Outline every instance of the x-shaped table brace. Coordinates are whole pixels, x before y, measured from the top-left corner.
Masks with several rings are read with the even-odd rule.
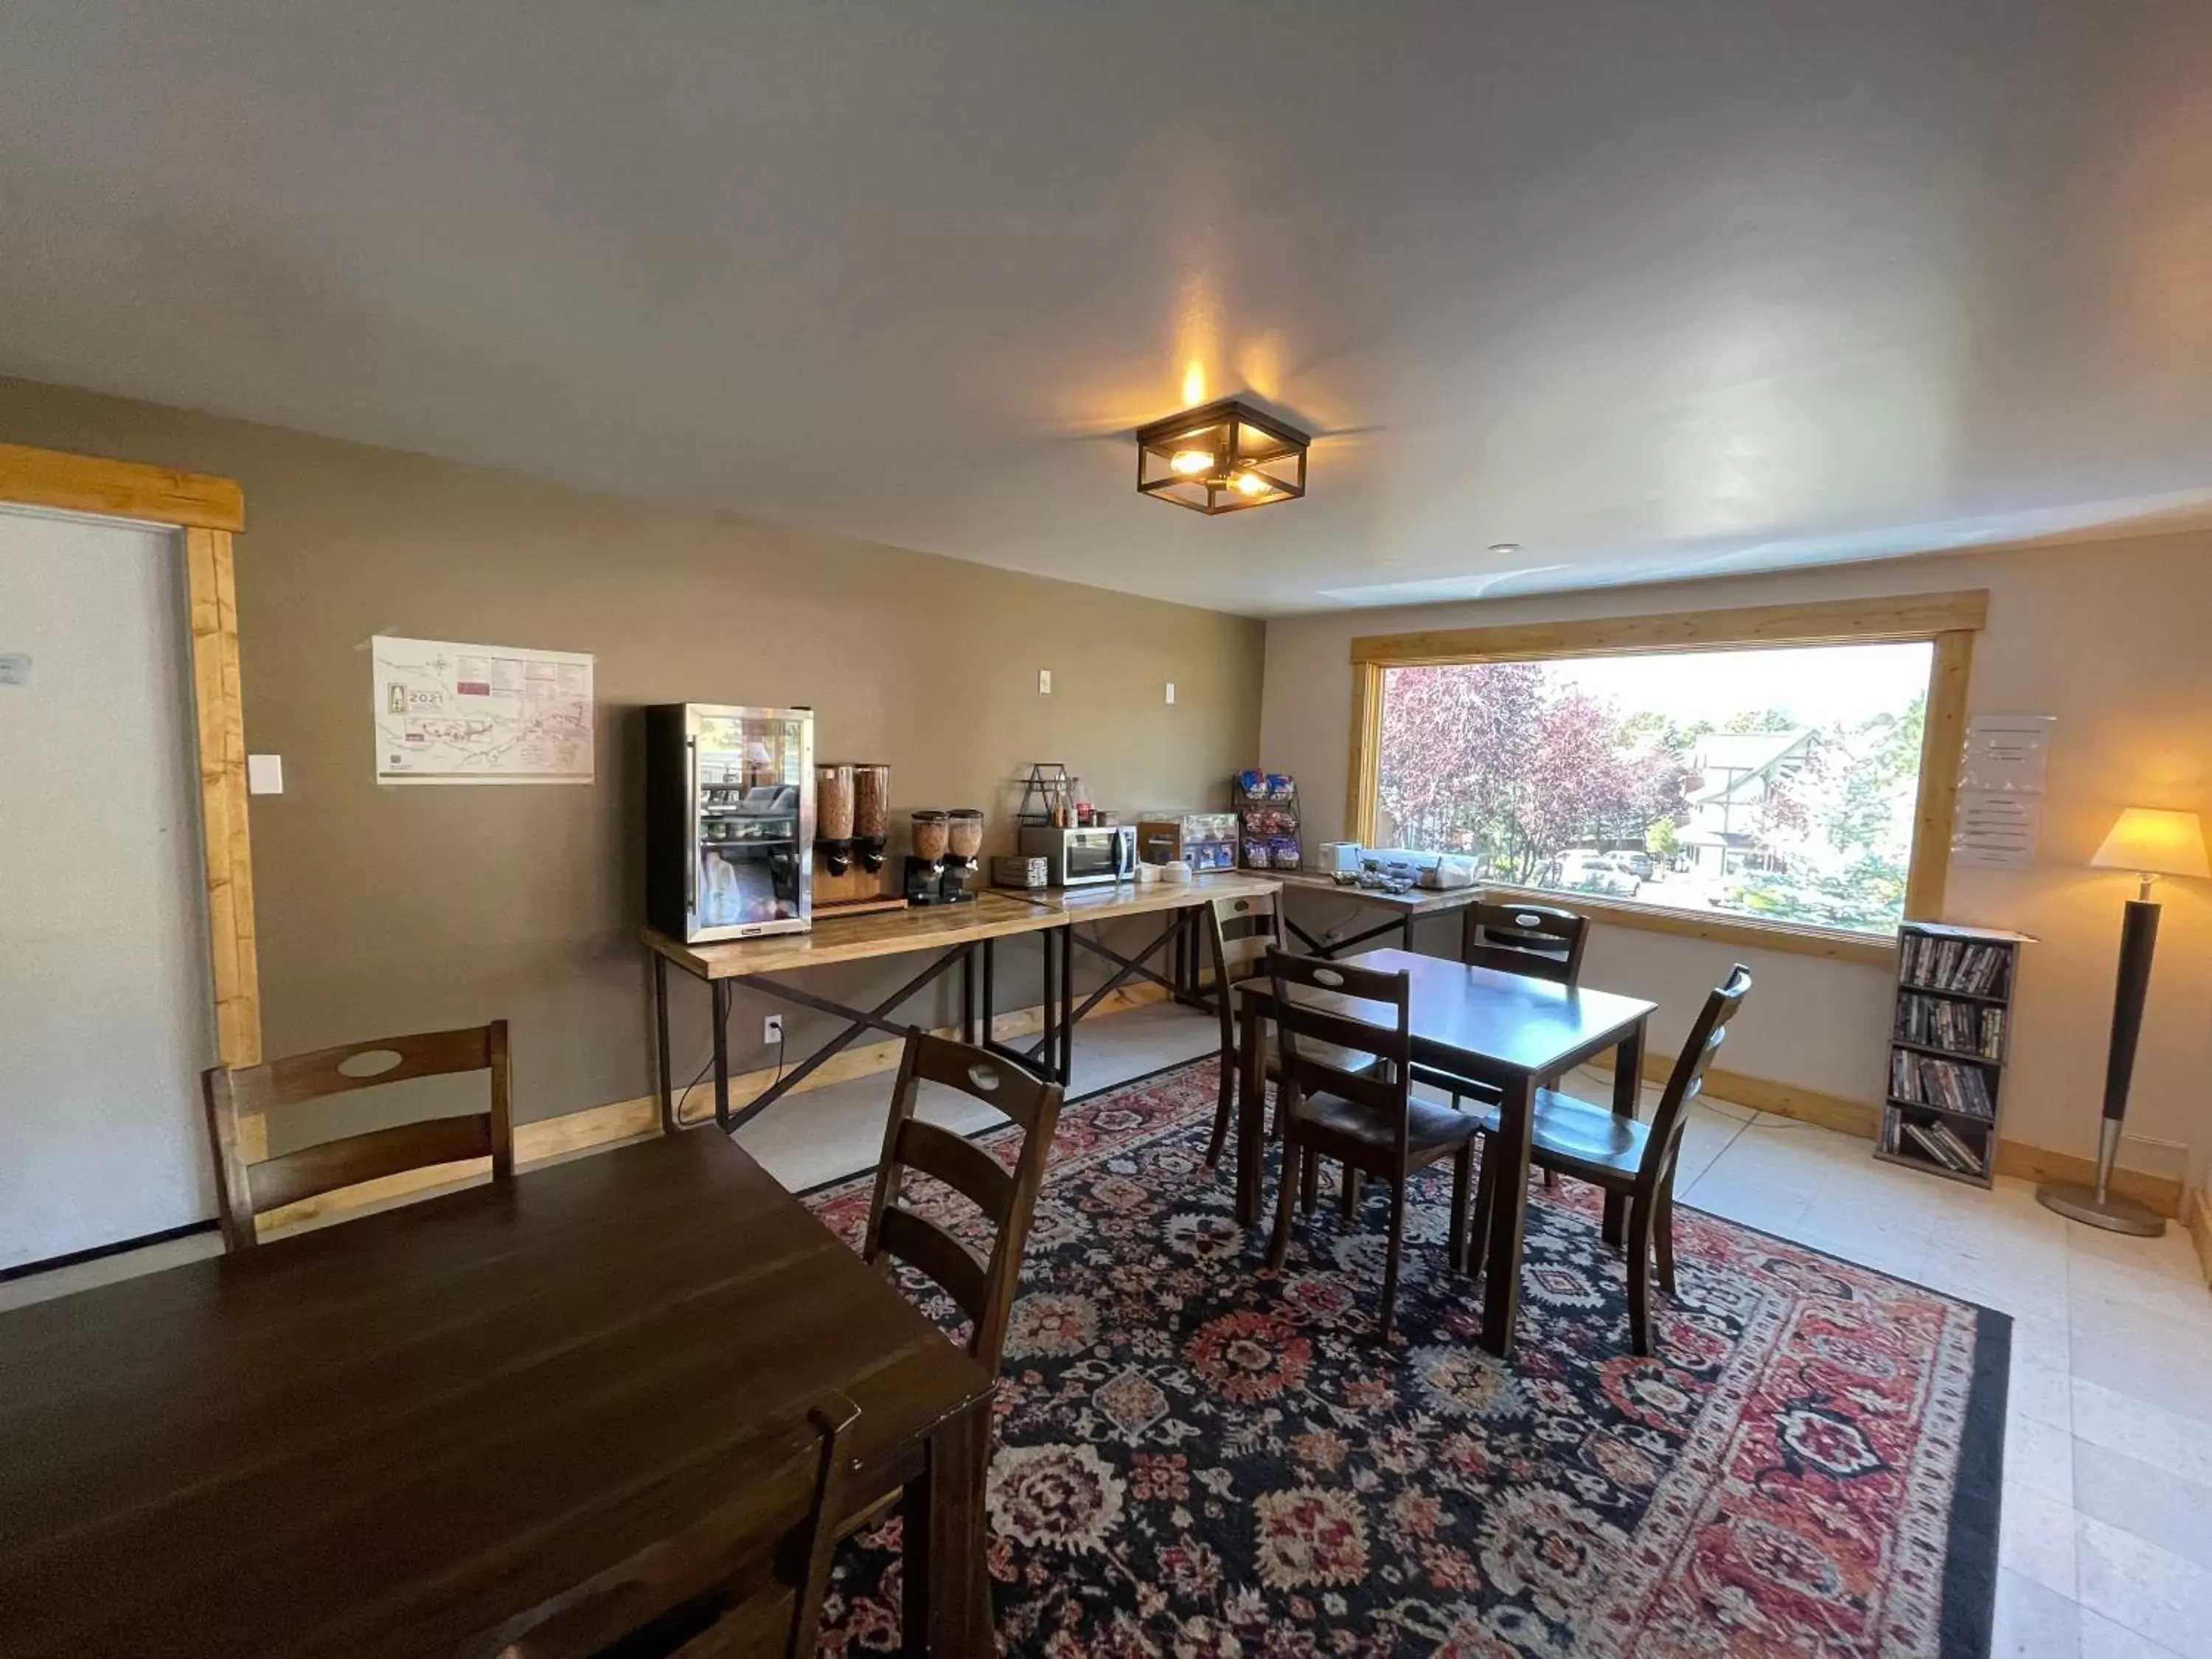
[[[765,975],[745,975],[743,983],[769,997],[847,1020],[847,1027],[741,1109],[732,1110],[728,1097],[727,1025],[735,978],[710,981],[713,1006],[714,1073],[716,1125],[726,1134],[767,1109],[860,1036],[873,1030],[903,1039],[910,1027],[889,1018],[891,1012],[958,963],[963,969],[961,1002],[963,1036],[973,1042],[976,1018],[973,941],[948,949],[873,1008],[863,1009],[843,1004]],[[1048,1040],[1057,1034],[1057,1024],[1048,974],[1045,1019]],[[656,957],[657,999],[665,1011],[665,963]],[[664,1103],[665,1128],[694,1127],[675,1119],[673,1103]],[[1012,1050],[991,1041],[985,1045],[1012,1058],[1021,1058]],[[664,1091],[666,1087],[665,1012],[662,1040]]]
[[[1295,918],[1285,914],[1284,920],[1290,932],[1315,956],[1333,961],[1341,953],[1394,932],[1400,933],[1403,948],[1413,951],[1414,913],[1408,911],[1401,918],[1384,922],[1352,936],[1333,941],[1316,937],[1300,926]]]

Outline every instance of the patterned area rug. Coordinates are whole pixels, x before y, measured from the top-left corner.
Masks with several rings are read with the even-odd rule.
[[[1480,1351],[1476,1287],[1443,1267],[1449,1170],[1416,1181],[1395,1338],[1376,1343],[1384,1199],[1346,1227],[1328,1188],[1279,1275],[1264,1267],[1265,1231],[1235,1224],[1231,1178],[1201,1164],[1218,1075],[1210,1059],[1109,1090],[1065,1109],[1006,1352],[992,1483],[990,1569],[1003,1653],[1109,1656],[1981,1656],[1989,1649],[2009,1322],[2004,1316],[1678,1206],[1679,1297],[1655,1294],[1658,1356],[1629,1355],[1622,1267],[1601,1241],[1590,1188],[1532,1189],[1519,1347],[1509,1365]],[[845,1547],[822,1650],[842,1656],[896,1649],[901,1596],[896,1522]],[[858,1244],[871,1184],[856,1179],[811,1197],[823,1221]],[[981,1238],[980,1217],[957,1194],[935,1188],[922,1208]],[[950,1329],[958,1316],[915,1287]]]

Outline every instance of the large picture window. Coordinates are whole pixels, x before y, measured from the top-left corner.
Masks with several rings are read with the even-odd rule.
[[[1911,643],[1423,665],[1385,672],[1379,774],[1378,844],[1473,856],[1483,878],[1517,887],[1611,897],[1852,931],[1893,933],[1902,919],[1916,810],[1932,646]]]
[[[1356,696],[1350,833],[1369,845],[1468,856],[1486,884],[1581,898],[1584,908],[1629,921],[1728,937],[1735,927],[1838,953],[1887,944],[1905,918],[1931,919],[1940,909],[1972,631],[1980,626],[1986,599],[1978,592],[1364,638],[1353,642]]]

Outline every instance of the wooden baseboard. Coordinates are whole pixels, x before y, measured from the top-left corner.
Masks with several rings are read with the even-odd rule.
[[[2185,1203],[2184,1219],[2197,1252],[2201,1268],[2209,1285],[2212,1285],[2212,1191],[2199,1188],[2188,1194]]]
[[[301,1200],[263,1214],[258,1220],[258,1234],[264,1238],[326,1223],[338,1217],[378,1208],[489,1178],[488,1158],[410,1170]],[[658,1097],[649,1095],[514,1125],[516,1164],[522,1170],[576,1152],[603,1149],[660,1132]],[[895,1039],[854,1047],[838,1054],[793,1088],[794,1096],[897,1068],[903,1044]],[[1160,987],[1143,984],[1116,989],[1085,1018],[1094,1019],[1166,1000],[1167,993]],[[1003,1012],[993,1020],[993,1035],[1002,1042],[1036,1034],[1043,1028],[1041,1006]],[[776,1068],[763,1068],[732,1076],[729,1092],[733,1109],[748,1105],[775,1084]],[[240,1121],[249,1162],[266,1157],[265,1137],[258,1115]],[[934,1034],[957,1037],[957,1027],[945,1027]],[[695,1114],[686,1122],[712,1121],[711,1108],[703,1118]]]
[[[1876,1103],[1715,1067],[1708,1068],[1705,1091],[1713,1098],[1873,1140],[1878,1137],[1882,1109]],[[2033,1182],[2093,1182],[2095,1166],[2087,1159],[2014,1140],[2000,1139],[1996,1163],[1996,1173]],[[2182,1183],[2177,1180],[2119,1167],[2113,1171],[2112,1187],[2170,1218],[2184,1215]],[[1646,1053],[1643,1066],[1646,1082],[1664,1084],[1675,1061],[1669,1054]],[[2212,1220],[2206,1220],[2197,1232],[2198,1248],[2212,1276]],[[1611,1070],[1604,1061],[1591,1061],[1592,1069]]]
[[[1996,1173],[2038,1183],[2054,1182],[2093,1185],[2096,1174],[2093,1159],[2011,1140],[2000,1140],[1996,1162]],[[2116,1166],[2111,1174],[2111,1189],[2138,1200],[2168,1218],[2182,1216],[2183,1182],[2179,1180]]]
[[[1874,1103],[1711,1066],[1705,1074],[1704,1093],[1714,1099],[1807,1122],[1871,1140],[1876,1138],[1881,1112]],[[1642,1065],[1645,1082],[1664,1085],[1676,1063],[1673,1055],[1647,1052]],[[1589,1063],[1593,1069],[1611,1072],[1610,1055]]]

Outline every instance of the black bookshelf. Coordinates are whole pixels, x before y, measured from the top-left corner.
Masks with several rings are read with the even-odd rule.
[[[1899,929],[1898,974],[1878,1158],[1984,1188],[1993,1185],[2021,947],[2033,940],[2008,931],[1908,922]]]

